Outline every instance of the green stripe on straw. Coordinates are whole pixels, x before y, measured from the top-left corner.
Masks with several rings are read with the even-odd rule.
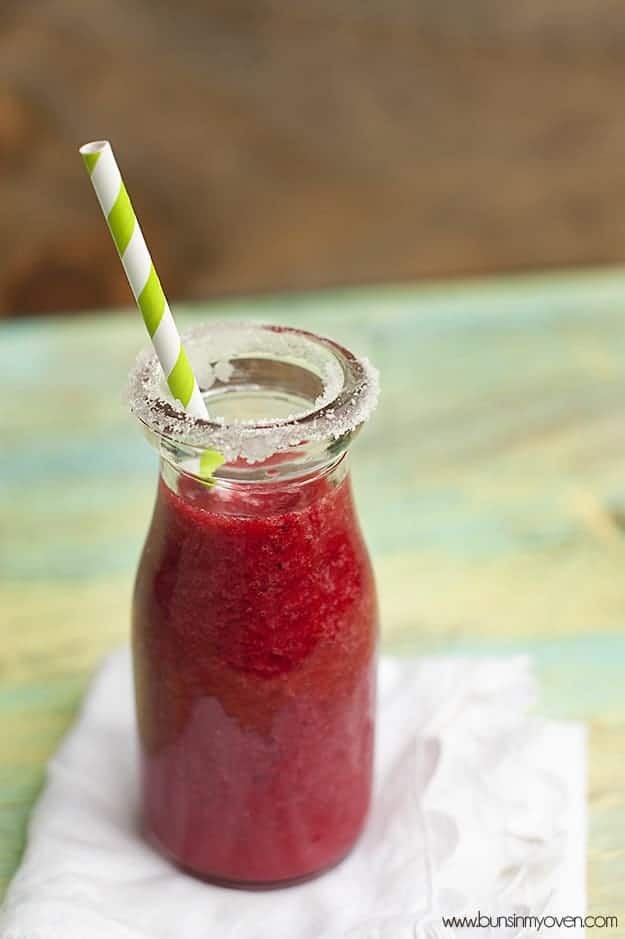
[[[153,337],[161,321],[166,304],[166,299],[157,274],[152,263],[146,283],[137,300],[150,336]]]
[[[122,181],[117,199],[108,215],[107,220],[117,248],[120,255],[122,257],[130,241],[136,222],[136,218],[126,189]]]
[[[86,152],[81,154],[89,175],[91,175],[100,156],[100,152]]]
[[[176,362],[168,377],[169,384],[173,394],[180,400],[190,399],[193,391],[193,373],[185,351],[182,346]]]

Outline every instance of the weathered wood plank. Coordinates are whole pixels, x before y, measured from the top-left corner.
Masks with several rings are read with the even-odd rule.
[[[474,0],[470,3],[357,2],[292,4],[235,0],[180,5],[173,16],[170,3],[80,0],[3,3],[0,36],[0,246],[0,315],[125,304],[128,290],[75,151],[80,141],[106,135],[114,142],[164,280],[173,298],[197,298],[221,293],[591,263],[622,259],[625,248],[625,177],[622,170],[625,16],[619,0],[568,0],[567,4]]]
[[[622,912],[625,871],[623,751],[625,746],[625,452],[622,427],[625,410],[625,274],[617,271],[583,277],[506,280],[458,286],[340,292],[237,301],[188,309],[182,319],[218,314],[293,322],[331,334],[369,355],[381,367],[384,391],[379,411],[354,448],[354,477],[363,524],[373,551],[380,590],[385,647],[404,652],[530,652],[537,666],[547,713],[586,719],[591,727],[591,907],[598,912]],[[0,344],[0,418],[5,444],[0,452],[0,598],[2,641],[0,648],[0,876],[7,880],[18,857],[28,810],[42,777],[43,765],[75,711],[90,670],[107,649],[126,638],[131,581],[151,507],[155,478],[154,457],[119,401],[119,392],[144,332],[136,315],[4,324]]]

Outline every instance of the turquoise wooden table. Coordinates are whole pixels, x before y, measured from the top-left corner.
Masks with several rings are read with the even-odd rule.
[[[354,475],[359,508],[377,568],[385,647],[402,652],[506,653],[528,650],[541,680],[543,712],[588,721],[591,742],[589,883],[591,911],[625,915],[625,272],[602,273],[491,281],[440,287],[372,289],[230,302],[177,311],[182,324],[213,314],[288,322],[330,334],[371,357],[381,368],[384,392],[380,409],[354,449]],[[149,517],[156,479],[155,457],[120,401],[126,374],[145,335],[137,314],[120,314],[7,323],[0,330],[1,485],[0,598],[2,636],[0,714],[0,873],[5,884],[19,860],[28,814],[42,782],[45,762],[73,717],[93,666],[110,647],[126,640],[132,578]]]

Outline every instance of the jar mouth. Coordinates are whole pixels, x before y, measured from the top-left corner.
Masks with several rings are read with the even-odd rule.
[[[372,413],[378,398],[378,373],[366,358],[356,355],[333,340],[302,329],[254,322],[211,321],[183,332],[182,339],[208,411],[208,419],[189,415],[170,393],[156,355],[151,350],[142,351],[129,377],[128,400],[131,411],[159,441],[182,448],[189,454],[211,448],[220,452],[228,462],[259,463],[275,455],[303,447],[320,455],[323,451],[340,452],[339,441],[347,443]]]

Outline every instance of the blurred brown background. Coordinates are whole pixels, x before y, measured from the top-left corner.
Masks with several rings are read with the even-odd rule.
[[[503,0],[195,0],[0,0],[0,316],[129,304],[129,292],[77,152],[78,144],[100,136],[111,139],[166,288],[174,300],[229,293],[621,261],[625,253],[625,5],[621,0],[526,0],[518,5]]]

